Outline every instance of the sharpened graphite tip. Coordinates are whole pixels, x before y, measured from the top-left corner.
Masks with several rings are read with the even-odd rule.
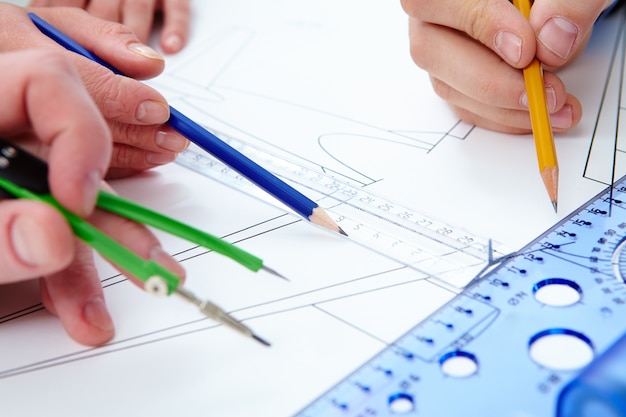
[[[553,208],[555,212],[556,214],[557,212],[557,203],[556,201],[552,201]]]
[[[349,236],[348,235],[341,227],[338,227],[338,229],[339,233],[345,236]]]

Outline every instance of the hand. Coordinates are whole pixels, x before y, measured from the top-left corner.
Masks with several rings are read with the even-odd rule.
[[[187,43],[191,13],[190,6],[190,0],[54,0],[32,0],[30,7],[57,6],[71,6],[83,8],[96,17],[125,24],[137,35],[142,42],[146,43],[152,30],[154,23],[155,14],[161,12],[164,19],[163,29],[160,38],[160,45],[165,53],[174,53],[180,51]]]
[[[401,0],[402,6],[410,16],[409,27],[412,58],[417,65],[428,72],[435,92],[448,102],[457,115],[467,122],[489,129],[511,133],[529,133],[531,129],[522,71],[535,56],[545,65],[544,77],[553,130],[564,131],[578,125],[582,116],[582,106],[574,96],[568,93],[566,87],[555,71],[571,62],[584,48],[590,36],[595,21],[599,15],[614,0],[535,0],[528,21],[508,0]]]
[[[134,79],[116,75],[100,65],[66,50],[44,35],[34,26],[23,8],[0,3],[0,24],[5,30],[0,31],[0,52],[30,48],[45,48],[56,51],[62,51],[71,59],[78,70],[83,83],[108,123],[113,134],[114,146],[107,178],[116,178],[129,175],[173,161],[179,153],[188,146],[188,141],[168,127],[163,125],[169,117],[169,107],[163,96],[148,86]],[[131,77],[143,79],[155,76],[163,70],[164,64],[163,58],[153,50],[142,43],[125,26],[96,18],[77,8],[40,8],[33,11],[112,65]]]
[[[87,216],[94,225],[115,238],[142,257],[152,258],[181,277],[185,275],[181,266],[164,253],[155,237],[147,228],[120,217],[94,210],[95,199],[111,153],[111,136],[105,121],[82,85],[77,71],[66,55],[54,50],[41,48],[15,52],[0,53],[0,77],[4,99],[0,103],[0,135],[47,158],[49,166],[49,182],[52,193],[59,202],[78,215]],[[0,205],[0,284],[41,277],[42,300],[49,311],[58,315],[68,334],[78,342],[89,345],[97,345],[108,341],[114,334],[113,324],[105,305],[102,290],[89,248],[78,242],[65,220],[57,210],[46,204],[24,200],[1,200]]]

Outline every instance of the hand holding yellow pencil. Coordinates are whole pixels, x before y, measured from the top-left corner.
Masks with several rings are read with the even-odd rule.
[[[557,211],[558,193],[558,164],[547,102],[543,76],[543,70],[540,62],[535,58],[523,71],[527,94],[533,134],[535,142],[540,174],[544,183],[553,206],[555,213]],[[528,18],[530,13],[530,0],[513,0],[514,5]]]

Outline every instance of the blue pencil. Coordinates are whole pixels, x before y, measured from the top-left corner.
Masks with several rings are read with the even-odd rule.
[[[339,233],[346,234],[319,205],[250,159],[233,148],[213,134],[174,108],[170,106],[170,117],[167,124],[179,133],[233,169],[292,209],[298,214],[313,223]],[[40,17],[33,13],[28,13],[29,17],[38,29],[48,37],[67,49],[104,66],[119,75],[125,75]]]

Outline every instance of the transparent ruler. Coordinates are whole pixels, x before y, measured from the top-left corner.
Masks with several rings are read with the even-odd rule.
[[[444,223],[410,208],[404,207],[374,194],[337,175],[332,175],[288,161],[273,154],[237,140],[218,134],[221,139],[318,203],[348,235],[348,239],[424,273],[427,277],[438,280],[460,290],[488,265],[493,252],[493,246],[487,239],[475,236],[462,229]],[[179,156],[177,163],[206,176],[272,204],[291,210],[230,168],[197,147],[193,145]]]
[[[614,417],[626,415],[626,332],[626,185],[623,177],[610,192],[601,193],[518,252],[507,256],[498,266],[470,285],[460,294],[298,413],[296,417],[380,417],[384,416],[465,417],[471,416],[524,417]]]

